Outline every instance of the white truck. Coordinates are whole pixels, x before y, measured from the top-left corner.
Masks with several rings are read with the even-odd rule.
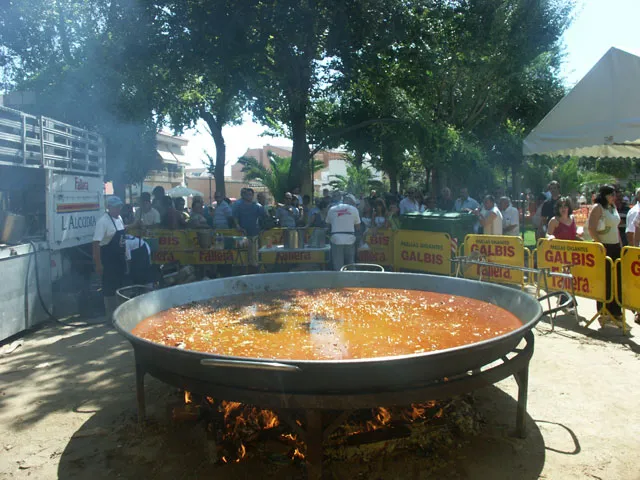
[[[91,271],[91,240],[97,220],[104,212],[104,177],[106,162],[106,151],[104,138],[98,134],[42,116],[33,116],[0,105],[0,306],[0,341],[49,318],[41,303],[51,312],[59,292],[80,291],[87,282]]]

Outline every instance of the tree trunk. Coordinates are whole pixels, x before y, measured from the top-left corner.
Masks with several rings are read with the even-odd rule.
[[[214,167],[215,189],[216,192],[222,192],[223,197],[226,197],[224,175],[224,170],[226,159],[226,147],[223,135],[222,134],[222,126],[211,113],[207,112],[202,114],[202,116],[209,128],[216,147],[216,159]]]
[[[381,158],[384,171],[389,176],[390,186],[390,193],[394,194],[398,194],[398,166],[394,157],[394,149],[392,143],[393,139],[387,139],[383,141]]]
[[[309,148],[306,135],[306,114],[302,111],[292,113],[291,118],[291,128],[293,145],[292,150],[291,166],[289,174],[288,183],[289,191],[299,186],[303,195],[304,194],[310,195],[313,199],[313,184],[311,180],[311,170],[310,165],[313,160],[310,156]]]
[[[521,186],[520,171],[521,163],[519,159],[512,163],[512,176],[513,196],[513,200],[520,200]]]
[[[431,186],[431,194],[437,196],[439,191],[440,191],[441,182],[440,173],[439,169],[435,168],[432,169]]]
[[[362,167],[364,159],[364,152],[361,150],[356,150],[354,156],[354,165],[358,170]]]
[[[388,169],[386,172],[389,178],[390,186],[390,193],[396,195],[398,192],[398,176],[397,172],[395,168],[391,168],[393,169]]]
[[[74,61],[71,55],[69,38],[66,24],[67,22],[65,8],[61,1],[57,1],[58,15],[58,26],[60,38],[61,47],[65,61],[70,64]]]
[[[118,197],[124,202],[126,201],[126,184],[124,180],[120,179],[117,180],[113,178],[112,183],[114,195]]]

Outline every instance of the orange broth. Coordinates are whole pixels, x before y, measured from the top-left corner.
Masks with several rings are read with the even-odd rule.
[[[522,322],[513,314],[500,307],[481,301],[460,296],[413,290],[370,288],[345,288],[341,289],[288,290],[275,292],[226,296],[188,304],[160,312],[140,322],[133,330],[132,334],[162,345],[228,356],[284,360],[329,360],[386,357],[434,351],[473,343],[499,336],[522,326]]]

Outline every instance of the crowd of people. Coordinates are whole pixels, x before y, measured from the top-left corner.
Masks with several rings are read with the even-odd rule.
[[[547,192],[541,194],[533,220],[537,230],[537,237],[564,240],[591,240],[602,244],[608,256],[615,262],[621,255],[622,248],[627,245],[634,246],[640,245],[640,188],[636,189],[633,195],[626,195],[620,187],[605,185],[601,186],[597,192],[591,192],[591,205],[587,205],[587,195],[581,194],[574,199],[561,195],[561,185],[554,181],[549,184]],[[605,304],[597,302],[598,311],[607,311],[599,318],[603,323],[612,317],[619,322],[623,321],[621,306],[614,300]],[[575,204],[588,207],[589,214],[584,228],[578,228],[573,212]],[[608,298],[611,294],[612,268],[608,263],[605,267],[607,289],[606,294]],[[618,290],[623,295],[620,278],[616,278]],[[635,322],[640,324],[640,313],[635,313]]]
[[[233,201],[216,191],[214,205],[206,205],[202,197],[194,197],[190,209],[186,208],[184,198],[169,198],[162,187],[155,187],[152,194],[142,192],[137,210],[123,203],[118,197],[109,197],[107,212],[97,223],[94,239],[94,260],[97,272],[103,276],[105,307],[109,301],[108,311],[115,307],[115,290],[123,285],[127,273],[139,284],[150,283],[149,268],[150,247],[140,238],[125,233],[127,227],[192,228],[237,229],[248,237],[256,237],[261,231],[276,227],[288,228],[305,227],[326,228],[329,234],[333,268],[338,271],[343,265],[355,262],[357,246],[367,231],[378,229],[399,229],[401,215],[422,212],[464,212],[477,216],[474,232],[490,235],[521,235],[523,212],[529,210],[521,202],[519,210],[500,188],[493,194],[484,194],[481,202],[471,197],[466,187],[460,188],[456,199],[449,188],[442,188],[440,196],[422,195],[416,188],[409,188],[403,196],[371,190],[368,196],[357,198],[351,194],[323,189],[321,197],[312,200],[308,195],[302,196],[298,187],[271,204],[265,192],[256,193],[250,188],[243,188],[239,200]],[[529,212],[538,238],[569,240],[591,240],[602,243],[609,257],[619,259],[623,245],[638,245],[640,241],[640,187],[631,200],[618,188],[606,185],[592,195],[593,204],[585,228],[578,228],[573,213],[575,204],[586,204],[586,195],[562,196],[559,182],[553,181],[548,186],[547,191],[539,194]],[[610,315],[619,318],[622,312],[616,302],[610,302],[605,306]],[[607,268],[607,280],[612,275]],[[520,195],[524,198],[531,200],[531,196]],[[640,316],[636,314],[636,322],[640,322]]]

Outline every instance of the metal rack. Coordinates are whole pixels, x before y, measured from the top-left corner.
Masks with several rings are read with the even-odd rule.
[[[545,312],[549,315],[551,330],[553,332],[555,315],[560,311],[573,306],[573,311],[576,322],[580,321],[577,313],[575,293],[573,278],[571,271],[573,264],[565,264],[560,267],[564,270],[560,272],[554,271],[550,268],[536,268],[516,266],[497,263],[489,262],[486,256],[478,252],[473,252],[468,256],[457,256],[451,258],[451,262],[456,265],[455,277],[459,277],[463,276],[463,270],[466,265],[471,265],[495,267],[517,271],[535,275],[542,276],[545,294],[541,298],[539,295],[541,287],[538,281],[536,285],[536,295],[540,301],[547,301],[549,309]],[[571,288],[571,292],[562,290],[557,292],[549,293],[548,281],[548,277],[556,277],[568,279]],[[551,298],[555,296],[561,297],[563,294],[570,298],[568,301],[558,305],[554,308],[551,307]],[[484,280],[480,272],[479,281]]]

